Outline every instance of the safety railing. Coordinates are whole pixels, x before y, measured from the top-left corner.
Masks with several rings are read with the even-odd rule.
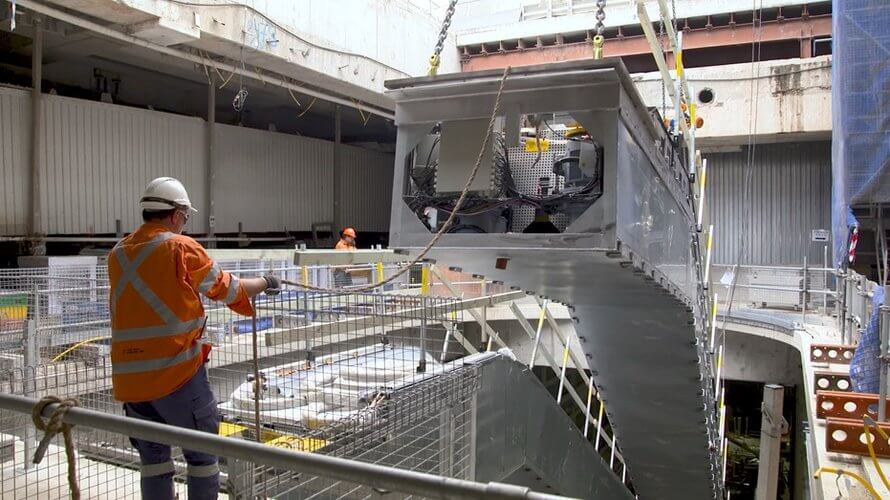
[[[75,425],[73,445],[77,448],[74,471],[81,494],[86,498],[128,498],[139,496],[139,481],[134,452],[127,448],[128,437],[133,437],[216,455],[221,459],[223,491],[237,498],[253,498],[256,494],[291,495],[301,498],[364,498],[370,495],[393,494],[397,498],[415,495],[425,498],[492,498],[557,499],[562,497],[531,492],[528,488],[500,483],[481,483],[418,471],[406,466],[396,467],[263,445],[250,440],[219,436],[162,424],[123,417],[112,413],[76,407],[64,413],[63,422]],[[0,398],[0,418],[4,431],[0,438],[4,470],[17,472],[0,476],[0,492],[3,498],[65,498],[68,491],[66,457],[58,438],[51,441],[41,464],[30,464],[32,448],[27,447],[37,436],[27,425],[38,399],[4,394]],[[276,480],[276,491],[253,491],[256,486],[265,487],[264,481],[257,482],[256,474]],[[58,405],[48,405],[42,415],[49,418]],[[181,481],[175,481],[176,489],[181,494],[185,493]],[[249,491],[238,489],[250,483]]]
[[[816,313],[831,314],[835,308],[838,282],[838,275],[834,269],[819,267],[808,267],[741,265],[712,265],[710,286],[717,295],[719,303],[723,304],[728,300],[734,279],[733,306],[795,310],[804,313]]]
[[[205,300],[206,322],[203,337],[212,347],[208,372],[225,421],[224,432],[285,447],[343,453],[349,450],[417,468],[456,477],[471,478],[468,406],[457,404],[448,411],[456,426],[446,467],[428,457],[435,445],[429,439],[431,429],[439,425],[435,401],[449,401],[448,393],[413,398],[415,410],[400,419],[417,423],[402,430],[402,441],[389,439],[368,416],[368,406],[392,399],[392,392],[433,376],[442,380],[457,359],[507,346],[486,318],[490,307],[526,296],[501,284],[453,270],[436,269],[428,262],[405,274],[403,278],[371,293],[325,293],[289,288],[276,297],[261,295],[255,301],[256,319],[241,317],[220,304]],[[108,280],[103,266],[88,266],[59,275],[39,268],[2,273],[8,296],[18,297],[17,321],[0,328],[0,392],[36,396],[51,394],[87,399],[96,410],[120,415],[120,407],[111,394],[110,323],[107,306]],[[566,400],[587,417],[578,425],[618,477],[628,484],[628,472],[586,365],[569,346],[572,337],[561,332],[549,308],[537,325],[535,345],[539,344],[544,321],[561,346],[551,354],[543,343],[536,350],[538,359],[544,356],[561,380],[557,401]],[[244,260],[219,263],[223,268],[244,278],[271,272],[295,282],[347,290],[386,279],[398,264],[346,266],[294,266],[285,262]],[[240,482],[242,488],[256,487],[272,493],[294,485],[278,476],[244,469],[252,479]],[[357,435],[376,436],[392,449],[361,449]],[[124,441],[108,453],[118,462],[136,457]],[[481,337],[469,340],[462,331],[465,319],[480,324]],[[574,383],[565,371],[570,358],[582,378]],[[396,422],[394,410],[387,410],[387,422]],[[350,272],[351,283],[336,275]],[[426,419],[411,415],[436,414]],[[529,327],[525,317],[516,318]]]

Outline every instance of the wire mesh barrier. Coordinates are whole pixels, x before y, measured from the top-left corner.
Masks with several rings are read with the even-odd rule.
[[[255,300],[256,318],[240,317],[221,304],[205,301],[206,323],[202,339],[213,346],[207,368],[222,419],[220,434],[234,439],[260,441],[270,446],[346,458],[455,478],[473,479],[472,398],[479,386],[474,367],[464,363],[466,352],[459,342],[464,311],[476,299],[504,292],[503,286],[453,272],[447,284],[419,268],[374,293],[349,294],[307,292],[290,288],[275,296],[259,295]],[[69,267],[63,271],[44,269],[6,270],[0,276],[5,314],[0,332],[0,393],[39,397],[50,395],[77,398],[81,407],[123,416],[122,406],[111,393],[110,328],[107,301],[109,286],[104,266]],[[1,494],[4,498],[67,497],[65,454],[59,443],[52,443],[43,464],[28,463],[35,446],[35,431],[28,416],[0,411]],[[139,456],[126,436],[98,428],[76,428],[78,474],[85,497],[130,498],[139,495]],[[260,495],[281,498],[361,498],[382,493],[361,484],[293,472],[267,465],[222,457],[224,492],[241,499]],[[219,262],[223,268],[244,278],[270,273],[318,286],[347,288],[382,281],[397,265],[293,267],[284,262],[245,261]],[[177,491],[184,496],[186,464],[181,452],[174,456]]]
[[[727,300],[735,278],[734,304],[748,307],[819,311],[825,312],[834,309],[837,286],[836,270],[824,268],[809,268],[799,267],[714,265],[711,270],[711,285],[717,294],[721,305]]]
[[[259,295],[254,299],[255,317],[238,316],[222,304],[204,299],[206,320],[202,340],[213,347],[206,365],[222,421],[219,434],[237,441],[259,442],[276,449],[296,450],[465,480],[475,478],[475,395],[479,387],[477,368],[471,363],[506,345],[485,319],[494,306],[526,296],[499,283],[424,263],[371,293],[349,293],[350,289],[384,281],[400,264],[294,266],[283,260],[242,259],[218,262],[222,268],[245,279],[270,272],[294,282],[339,290],[329,293],[286,288],[277,296]],[[104,264],[0,271],[0,393],[38,398],[49,395],[77,398],[81,407],[123,417],[124,410],[111,391],[109,284]],[[0,497],[67,497],[65,454],[60,442],[54,441],[43,464],[28,463],[36,445],[35,429],[27,416],[0,411]],[[386,493],[367,484],[289,470],[265,462],[221,457],[223,492],[233,497],[320,498],[363,498]],[[98,428],[75,428],[78,473],[85,497],[130,498],[139,495],[139,455],[125,434]],[[577,390],[567,386],[577,410],[589,416],[584,433],[623,481],[628,480],[621,453],[616,451],[595,391],[584,375]],[[545,316],[549,330],[559,332],[550,310],[531,326],[523,314],[517,316],[537,345]],[[175,482],[179,495],[186,495],[186,459],[174,448]],[[561,351],[553,351],[551,367],[559,377]],[[479,325],[470,338],[463,330],[466,321]],[[570,339],[558,333],[559,347],[564,350]]]

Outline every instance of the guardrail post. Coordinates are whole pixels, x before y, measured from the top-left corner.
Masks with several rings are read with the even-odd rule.
[[[828,281],[828,247],[826,244],[823,248],[823,288],[825,292],[823,295],[823,305],[824,313],[827,317],[829,315],[828,302],[828,293],[829,288]]]
[[[417,373],[424,373],[426,370],[426,339],[427,327],[428,305],[428,296],[421,296],[422,308],[420,330],[420,359],[417,368]],[[424,269],[427,269],[426,264]]]
[[[803,268],[802,291],[802,320],[805,324],[806,320],[807,309],[808,293],[808,265],[807,256],[804,256],[803,261]]]
[[[37,366],[39,362],[39,354],[36,331],[37,323],[35,319],[31,318],[25,320],[23,327],[22,338],[23,355],[22,386],[22,393],[26,396],[36,396],[36,386]],[[34,466],[31,462],[31,448],[36,440],[36,431],[32,423],[29,420],[25,427],[25,433],[23,437],[23,447],[24,467],[26,470],[30,469]],[[37,303],[37,294],[35,293],[35,298],[34,302]]]
[[[879,397],[878,410],[878,420],[882,422],[886,421],[886,404],[888,388],[888,364],[890,364],[890,336],[890,305],[888,301],[890,289],[890,284],[884,287],[884,303],[881,307],[881,312],[878,316],[881,348]]]
[[[250,462],[238,459],[230,459],[227,464],[228,468],[227,481],[227,487],[230,497],[239,500],[249,500],[255,498],[254,483],[254,465]]]

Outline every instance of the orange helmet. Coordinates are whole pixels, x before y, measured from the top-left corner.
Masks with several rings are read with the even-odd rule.
[[[352,227],[348,227],[344,229],[341,231],[342,236],[347,236],[352,238],[356,238],[357,237],[356,232]]]

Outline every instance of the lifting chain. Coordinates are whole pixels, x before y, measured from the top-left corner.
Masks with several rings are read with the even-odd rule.
[[[429,61],[429,66],[428,76],[436,76],[440,63],[440,56],[444,46],[448,31],[450,27],[452,18],[454,14],[456,5],[458,0],[449,0],[449,2],[443,22],[439,32],[433,55],[430,56]]]
[[[604,34],[605,8],[606,0],[596,0],[596,4],[597,10],[595,15],[596,19],[595,31],[596,33],[593,39],[593,55],[594,59],[598,60],[603,58]]]

